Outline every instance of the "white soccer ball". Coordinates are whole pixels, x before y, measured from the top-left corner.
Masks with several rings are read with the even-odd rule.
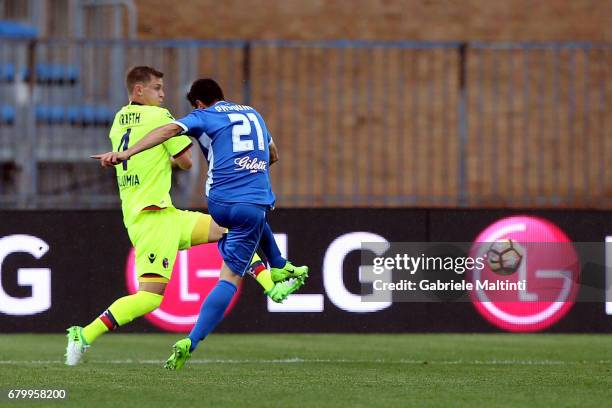
[[[487,261],[492,271],[501,275],[510,275],[516,272],[520,266],[523,256],[523,250],[517,242],[508,238],[503,238],[492,243],[487,252]]]

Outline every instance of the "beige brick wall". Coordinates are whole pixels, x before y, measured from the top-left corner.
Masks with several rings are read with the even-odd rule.
[[[612,0],[478,0],[455,1],[429,0],[416,1],[386,0],[222,0],[176,0],[172,6],[167,0],[136,0],[139,18],[139,35],[144,38],[261,39],[361,39],[394,40],[406,39],[419,40],[537,40],[541,41],[566,40],[612,41]]]

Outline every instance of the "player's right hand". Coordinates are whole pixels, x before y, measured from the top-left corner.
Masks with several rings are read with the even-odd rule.
[[[90,158],[99,160],[102,167],[112,167],[120,163],[126,159],[123,156],[122,152],[106,152],[108,153],[94,155],[90,156]]]

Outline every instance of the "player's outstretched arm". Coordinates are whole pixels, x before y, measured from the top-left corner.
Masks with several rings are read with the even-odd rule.
[[[126,150],[118,152],[108,152],[103,154],[93,155],[90,158],[98,159],[103,167],[107,167],[116,165],[128,159],[132,156],[143,151],[151,148],[163,143],[171,137],[179,135],[183,130],[181,127],[173,123],[171,123],[155,129],[150,132],[137,143]]]

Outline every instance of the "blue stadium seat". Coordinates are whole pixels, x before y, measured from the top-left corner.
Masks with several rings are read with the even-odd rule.
[[[64,122],[65,115],[64,114],[64,108],[56,106],[48,106],[40,105],[35,107],[35,112],[36,122],[40,124],[48,124],[46,125],[60,124]]]
[[[75,84],[79,79],[80,74],[79,69],[76,65],[39,63],[35,65],[36,76],[36,80],[38,83],[49,84]],[[15,64],[9,62],[7,63],[0,63],[0,82],[11,82],[15,80],[15,76],[18,71],[15,67]],[[30,69],[24,66],[19,70],[24,80],[28,81],[30,78]]]
[[[80,119],[80,107],[75,106],[71,106],[69,107],[68,107],[66,112],[67,116],[67,120],[70,124],[75,125],[79,123]]]
[[[64,123],[65,121],[65,110],[63,107],[59,106],[52,106],[49,110],[50,115],[50,120],[51,124],[57,124]]]
[[[95,120],[96,124],[101,125],[107,126],[111,125],[114,119],[115,112],[109,108],[105,106],[96,106],[95,109]]]
[[[0,125],[2,124],[7,125],[11,125],[15,123],[16,112],[14,107],[9,105],[0,105]]]
[[[4,20],[0,20],[0,37],[18,39],[33,39],[38,36],[38,32],[36,28],[25,24],[13,21]]]
[[[114,118],[114,111],[105,106],[82,105],[84,106],[71,106],[66,111],[66,119],[71,125],[92,126],[110,126]]]
[[[86,126],[91,126],[95,125],[95,108],[91,106],[81,106],[81,124],[85,125]]]
[[[67,107],[39,105],[35,109],[36,122],[39,124],[51,125],[68,124],[75,126],[110,126],[114,119],[114,111],[106,106],[96,106],[92,105],[74,106]]]
[[[78,67],[74,65],[66,65],[64,68],[64,77],[68,82],[72,83],[76,83],[79,79],[79,67]]]
[[[79,71],[78,67],[72,65],[41,63],[37,63],[35,67],[36,76],[36,80],[38,83],[49,84],[75,84],[79,78]],[[25,80],[29,80],[29,69],[25,68],[24,75]]]
[[[2,63],[4,64],[0,64],[0,82],[12,82],[15,78],[15,67],[13,63]]]
[[[40,105],[35,107],[35,114],[36,122],[40,123],[47,122],[48,114],[47,107],[45,106],[40,106]]]

